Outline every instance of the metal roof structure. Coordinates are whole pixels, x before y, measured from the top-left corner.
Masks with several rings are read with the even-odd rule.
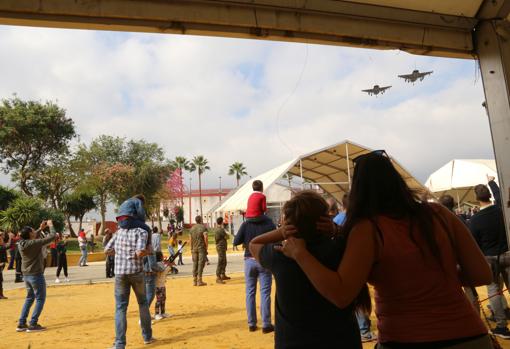
[[[252,192],[252,183],[256,180],[260,180],[264,183],[264,188],[268,188],[282,178],[285,174],[291,174],[317,186],[340,202],[344,194],[349,191],[352,175],[353,165],[352,160],[356,157],[368,153],[373,150],[347,140],[342,142],[326,147],[298,157],[261,174],[256,177],[251,179],[222,201],[221,205],[215,207],[210,211],[219,212],[229,212],[242,210],[246,210],[247,201]],[[391,161],[410,187],[416,190],[426,192],[425,187],[418,181],[402,166],[392,157]]]
[[[506,155],[510,146],[510,39],[510,0],[315,0],[76,0],[72,1],[50,0],[1,0],[0,5],[0,24],[65,28],[201,35],[298,42],[380,49],[399,49],[413,54],[474,59],[479,59],[496,160],[504,202],[510,202],[510,158]],[[507,233],[510,233],[510,205],[505,210]]]

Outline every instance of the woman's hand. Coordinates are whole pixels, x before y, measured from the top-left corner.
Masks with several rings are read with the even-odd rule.
[[[332,236],[336,234],[337,230],[337,226],[329,216],[322,216],[316,224],[316,227],[318,231],[328,236]]]
[[[307,251],[305,242],[303,239],[293,238],[295,237],[291,237],[286,240],[283,241],[281,247],[277,246],[274,248],[282,252],[286,256],[295,260],[299,257],[302,253]]]
[[[296,227],[293,225],[288,224],[284,224],[279,230],[281,230],[281,233],[283,237],[283,240],[288,239],[286,238],[292,237],[296,235],[298,231]]]

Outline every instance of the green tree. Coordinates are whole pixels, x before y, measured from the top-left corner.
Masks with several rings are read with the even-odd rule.
[[[21,190],[27,195],[32,196],[31,180],[36,172],[40,170],[49,159],[68,150],[69,142],[76,136],[74,123],[71,118],[66,117],[66,112],[55,103],[48,101],[44,103],[36,101],[24,101],[15,96],[10,99],[3,99],[0,108],[0,130],[0,161],[5,172],[11,174],[13,181],[18,183]]]
[[[64,217],[62,213],[53,209],[48,209],[43,206],[43,203],[41,199],[25,196],[21,196],[13,201],[9,207],[5,210],[0,212],[0,226],[4,229],[15,231],[19,231],[24,226],[38,227],[42,221],[50,219],[54,221],[54,226],[57,231],[63,231],[64,227]]]
[[[2,186],[0,186],[0,211],[6,210],[9,206],[11,202],[15,200],[19,195],[15,190]]]
[[[200,155],[194,157],[191,161],[190,170],[190,172],[195,172],[195,170],[198,174],[199,184],[199,192],[200,206],[199,204],[200,210],[200,214],[203,218],[202,201],[202,197],[201,178],[205,171],[210,170],[210,168],[208,165],[208,161],[204,156]]]
[[[185,157],[181,156],[176,156],[174,160],[171,163],[171,165],[174,169],[179,171],[180,181],[180,194],[181,206],[184,206],[184,188],[183,175],[183,171],[189,171],[190,169],[190,162]]]
[[[83,164],[80,164],[78,159],[70,154],[63,154],[56,157],[48,164],[42,167],[34,176],[32,182],[32,186],[36,191],[38,196],[51,205],[54,209],[63,210],[64,208],[63,204],[64,196],[69,192],[79,186],[82,181],[83,168]]]
[[[248,174],[244,165],[240,162],[234,162],[229,168],[228,176],[229,175],[235,175],[237,185],[236,186],[236,187],[240,187],[239,186],[240,179]]]
[[[71,226],[70,217],[72,216],[79,221],[79,231],[82,227],[83,219],[86,213],[96,208],[97,206],[94,200],[94,195],[90,193],[78,191],[65,196],[63,202],[63,211],[66,217],[69,227],[72,236],[77,236]]]

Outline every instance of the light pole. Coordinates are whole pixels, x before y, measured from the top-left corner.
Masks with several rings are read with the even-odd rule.
[[[222,192],[221,181],[222,177],[220,175],[219,177],[219,200],[221,203],[222,197]]]
[[[189,220],[190,226],[192,223],[192,213],[191,198],[191,185],[192,177],[190,177],[189,180]]]

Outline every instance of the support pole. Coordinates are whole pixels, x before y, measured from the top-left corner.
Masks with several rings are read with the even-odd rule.
[[[301,184],[302,189],[304,189],[303,171],[302,162],[301,158],[299,162],[300,166],[300,170]]]
[[[500,20],[486,20],[479,23],[474,33],[476,52],[479,59],[484,88],[487,109],[498,173],[499,184],[501,189],[503,210],[505,218],[507,238],[510,242],[510,209],[509,205],[510,177],[510,74],[510,23]]]
[[[349,154],[348,143],[345,144],[346,151],[346,155],[347,169],[348,180],[349,188],[349,192],[351,189],[351,182],[350,165],[350,161]]]

